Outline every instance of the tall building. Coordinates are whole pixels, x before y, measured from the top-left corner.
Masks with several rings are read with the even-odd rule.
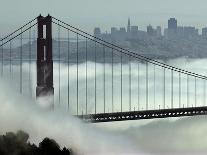
[[[99,27],[95,27],[97,28],[94,28],[94,36],[96,37],[100,37],[101,35],[101,31]]]
[[[178,26],[177,29],[177,35],[179,38],[183,38],[184,36],[184,27],[182,26]]]
[[[168,28],[166,32],[168,32],[166,34],[168,35],[166,35],[168,39],[175,39],[177,36],[177,28],[178,28],[177,24],[177,20],[174,18],[170,18],[168,21]]]
[[[154,30],[152,26],[150,25],[148,25],[147,28],[147,34],[151,36],[155,35],[154,34]]]
[[[128,17],[128,24],[127,29],[127,33],[130,33],[131,29],[130,17],[129,19]]]
[[[184,29],[184,37],[187,38],[192,38],[198,36],[198,29],[194,28],[196,27],[189,26],[185,26]]]
[[[168,21],[168,29],[171,29],[176,30],[177,28],[177,20],[174,18],[170,18]]]
[[[119,31],[119,39],[124,40],[125,40],[127,36],[126,29],[125,27],[121,27]]]
[[[121,27],[120,29],[120,33],[126,33],[126,28],[125,27]]]
[[[207,27],[203,28],[202,29],[202,35],[203,37],[207,37]]]

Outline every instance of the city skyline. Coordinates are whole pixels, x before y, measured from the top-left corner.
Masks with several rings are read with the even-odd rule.
[[[108,29],[104,29],[104,28],[100,26],[101,27],[96,26],[92,29],[94,30],[95,28],[99,28],[101,29],[101,33],[105,33],[107,34],[111,33],[111,29],[115,29],[116,28],[117,30],[121,30],[121,29],[125,28],[126,32],[128,32],[129,26],[130,23],[130,27],[134,27],[132,28],[138,27],[138,30],[147,32],[148,28],[148,27],[152,27],[154,30],[154,28],[156,29],[157,27],[161,27],[161,31],[164,36],[164,33],[165,29],[169,28],[169,25],[171,24],[173,25],[172,27],[171,28],[174,26],[175,26],[174,23],[170,23],[169,23],[171,18],[171,20],[176,20],[176,25],[177,28],[184,27],[182,28],[187,27],[191,27],[192,29],[192,27],[196,29],[197,31],[198,29],[198,34],[201,35],[202,35],[202,31],[203,29],[207,29],[207,25],[203,27],[196,27],[196,25],[184,25],[179,23],[182,23],[182,21],[180,21],[175,17],[170,17],[166,20],[166,24],[164,25],[154,25],[150,23],[149,24],[144,26],[138,25],[140,23],[134,23],[131,19],[129,16],[125,21],[128,21],[124,23],[126,24],[124,25],[118,26],[110,25]],[[132,23],[134,24],[131,24]]]

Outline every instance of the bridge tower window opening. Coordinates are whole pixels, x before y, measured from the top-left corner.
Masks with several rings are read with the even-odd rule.
[[[46,46],[44,46],[44,59],[42,60],[46,61],[47,57]]]
[[[47,38],[46,33],[46,25],[43,25],[43,38]]]

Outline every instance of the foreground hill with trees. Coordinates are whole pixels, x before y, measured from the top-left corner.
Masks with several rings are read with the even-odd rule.
[[[72,155],[72,153],[71,149],[63,148],[62,150],[60,147],[54,140],[47,138],[45,138],[41,143],[40,141],[39,146],[37,146],[28,142],[29,136],[28,134],[22,131],[19,131],[16,133],[9,132],[4,135],[1,135],[0,138],[0,155]]]

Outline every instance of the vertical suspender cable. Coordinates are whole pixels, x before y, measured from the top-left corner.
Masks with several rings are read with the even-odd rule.
[[[113,47],[112,49],[112,112],[114,112],[114,95],[113,97],[114,93],[114,87],[113,89],[114,86],[114,82],[113,84],[114,80],[113,78],[114,76],[114,60]]]
[[[206,106],[206,80],[204,80],[204,106]]]
[[[31,82],[31,58],[32,60],[31,55],[31,28],[29,30],[29,82],[30,94],[32,97],[32,93]],[[30,27],[31,27],[31,23],[30,22]]]
[[[181,108],[181,73],[179,71],[179,108]]]
[[[68,80],[68,112],[70,109],[70,33],[68,29],[68,58],[67,62],[68,64],[67,65],[68,69],[67,67],[68,71],[68,78],[67,76]]]
[[[88,107],[88,52],[87,47],[88,49],[87,45],[88,47],[87,42],[87,37],[86,40],[86,116],[88,112],[87,113],[88,109],[87,111]]]
[[[165,68],[163,66],[163,107],[165,110]]]
[[[20,42],[21,46],[20,44],[20,92],[22,95],[22,30],[21,28]]]
[[[197,105],[197,80],[195,76],[195,108]]]
[[[156,77],[155,68],[155,64],[154,67],[154,93],[153,91],[154,95],[154,111],[156,107],[155,102],[155,97],[156,85],[156,79],[155,75]]]
[[[11,42],[13,41],[10,41],[9,50],[9,55],[10,67],[10,78],[11,78],[12,66],[11,68],[12,63],[11,52]]]
[[[131,111],[131,57],[129,57],[129,111]]]
[[[140,76],[139,78],[140,66],[138,61],[138,80],[137,78],[138,82],[138,87],[137,85],[138,89],[138,93],[137,97],[139,98],[137,98],[138,102],[138,112],[140,109],[140,78],[139,80]]]
[[[173,70],[171,70],[171,108],[175,108],[174,107],[173,103],[174,105],[174,79]]]
[[[96,90],[97,92],[96,88],[97,90],[97,86],[96,86],[97,84],[96,81],[97,83],[96,79],[97,81],[96,76],[96,53],[97,55],[96,51],[97,53],[96,49],[97,51],[96,47],[97,49],[96,45],[96,41],[95,44],[95,115],[96,113],[96,108],[97,96],[96,97],[97,93]]]
[[[106,97],[106,93],[105,86],[106,88],[105,83],[106,77],[105,73],[106,75],[105,71],[106,73],[106,68],[105,64],[106,62],[105,63],[106,59],[105,61],[106,57],[105,53],[106,55],[105,51],[105,47],[103,47],[104,57],[104,114],[105,112]]]
[[[59,58],[58,63],[58,81],[59,85],[58,83],[59,87],[58,92],[59,93],[58,98],[59,104],[60,106],[60,99],[61,101],[60,97],[61,93],[60,90],[61,92],[60,87],[60,56],[61,58],[60,53],[60,26],[58,22],[58,56],[59,56],[58,60]]]
[[[121,52],[121,113],[123,110],[123,57]]]
[[[1,64],[2,62],[1,71],[1,76],[3,76],[4,64],[4,54],[3,45],[3,41],[2,39],[1,52],[1,62],[2,60]]]
[[[11,45],[11,52],[10,50],[11,54],[11,77],[13,80],[13,60],[12,47],[12,41],[10,47]]]
[[[187,75],[187,107],[189,107],[189,75]]]
[[[79,50],[79,41],[78,43],[79,39],[78,33],[77,32],[77,116],[79,113],[79,52],[78,54]]]
[[[146,62],[146,110],[148,110],[148,62]]]

